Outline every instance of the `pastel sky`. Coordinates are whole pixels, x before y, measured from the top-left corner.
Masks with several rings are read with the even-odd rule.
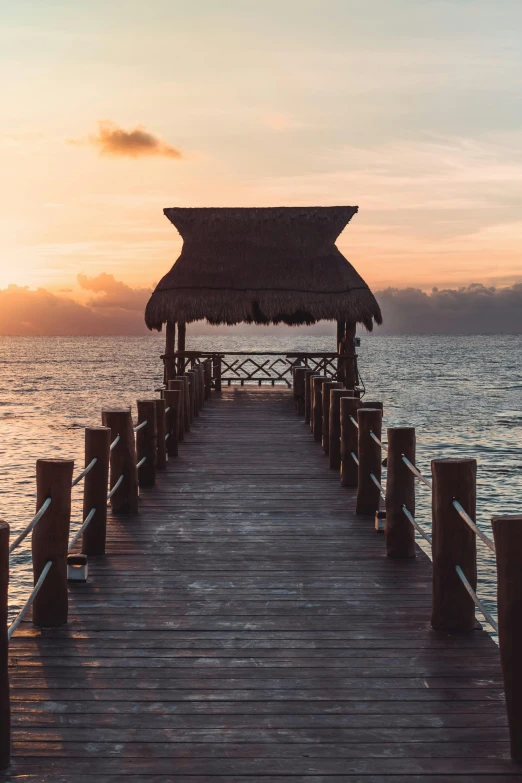
[[[161,211],[164,206],[357,204],[361,210],[339,240],[339,246],[373,288],[455,286],[473,283],[506,286],[522,281],[522,99],[522,2],[516,0],[125,0],[0,0],[0,77],[2,85],[2,124],[0,128],[0,289],[12,284],[63,292],[84,301],[93,294],[79,285],[78,274],[94,277],[106,272],[131,287],[149,288],[169,269],[179,250],[180,239]]]

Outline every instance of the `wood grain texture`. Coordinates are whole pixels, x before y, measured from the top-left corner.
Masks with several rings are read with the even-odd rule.
[[[509,761],[509,742],[498,650],[484,630],[459,635],[430,629],[432,564],[419,549],[413,560],[391,560],[367,517],[355,515],[355,492],[341,486],[306,424],[295,415],[291,392],[246,386],[213,394],[154,488],[140,492],[140,515],[109,516],[106,557],[90,559],[88,583],[70,587],[69,625],[42,631],[25,622],[10,644],[10,676],[13,722],[13,769],[7,781],[202,783],[356,782],[463,783],[521,779],[522,768]]]

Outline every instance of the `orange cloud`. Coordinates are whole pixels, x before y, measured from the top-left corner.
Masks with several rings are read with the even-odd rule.
[[[104,273],[92,278],[79,275],[80,286],[97,294],[86,304],[77,303],[71,296],[58,296],[44,289],[31,290],[26,287],[12,285],[0,291],[0,336],[74,335],[149,335],[144,323],[143,313],[149,289],[134,289],[115,279],[112,275]],[[383,312],[384,324],[375,334],[447,334],[522,333],[522,283],[502,288],[488,287],[478,284],[460,288],[440,290],[435,289],[429,294],[415,288],[395,289],[391,288],[375,293]],[[233,334],[262,332],[245,326],[214,328],[200,322],[190,326],[190,334]],[[325,334],[331,332],[333,325],[323,322],[308,330],[308,334]],[[286,327],[272,330],[274,333],[288,331]]]
[[[144,157],[161,156],[180,160],[183,156],[181,151],[177,148],[168,144],[158,137],[149,132],[145,127],[140,125],[128,131],[120,127],[115,123],[110,121],[99,121],[98,126],[98,132],[88,136],[87,143],[98,148],[101,154],[116,157],[129,157],[134,159]],[[85,142],[72,141],[76,144]]]
[[[145,288],[134,289],[122,282],[115,279],[112,274],[102,273],[94,277],[89,277],[80,273],[77,278],[79,284],[82,289],[91,291],[97,295],[87,303],[90,308],[116,308],[133,311],[137,310],[143,312],[147,301],[151,293],[151,289]]]
[[[96,294],[87,304],[81,304],[68,295],[60,296],[41,288],[34,290],[24,287],[12,285],[0,290],[0,335],[19,335],[24,336],[47,335],[86,335],[121,334],[139,335],[148,333],[144,323],[143,313],[150,290],[142,288],[134,289],[116,279],[110,274],[103,273],[95,277],[77,276],[81,287]]]

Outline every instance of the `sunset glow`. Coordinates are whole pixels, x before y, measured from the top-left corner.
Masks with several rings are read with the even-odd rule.
[[[25,285],[85,303],[94,296],[79,281],[107,274],[129,287],[148,292],[174,262],[182,241],[161,212],[165,206],[327,205],[358,204],[361,209],[339,240],[339,247],[375,290],[412,287],[509,286],[521,282],[522,117],[519,98],[522,58],[519,41],[522,18],[521,3],[505,0],[500,8],[487,0],[477,2],[358,0],[222,1],[112,0],[66,3],[59,0],[22,0],[4,7],[0,35],[0,57],[4,86],[0,157],[2,184],[0,199],[0,288]]]

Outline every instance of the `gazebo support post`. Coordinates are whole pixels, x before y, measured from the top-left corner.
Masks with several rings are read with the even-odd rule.
[[[337,352],[339,356],[343,353],[345,333],[346,329],[346,320],[337,320]],[[345,380],[345,370],[344,361],[338,358],[337,363],[337,380],[344,384]]]
[[[343,353],[348,357],[344,361],[344,384],[347,389],[354,390],[357,384],[357,373],[355,349],[356,323],[347,322],[346,325],[345,335],[343,349]]]
[[[176,372],[175,361],[169,356],[175,353],[176,323],[175,321],[167,321],[166,326],[165,354],[164,365],[164,379],[165,387],[168,388],[168,382],[176,376]]]
[[[178,353],[184,353],[186,349],[186,322],[179,322],[178,327]],[[185,369],[185,356],[179,356],[178,363],[178,374],[183,376]]]

